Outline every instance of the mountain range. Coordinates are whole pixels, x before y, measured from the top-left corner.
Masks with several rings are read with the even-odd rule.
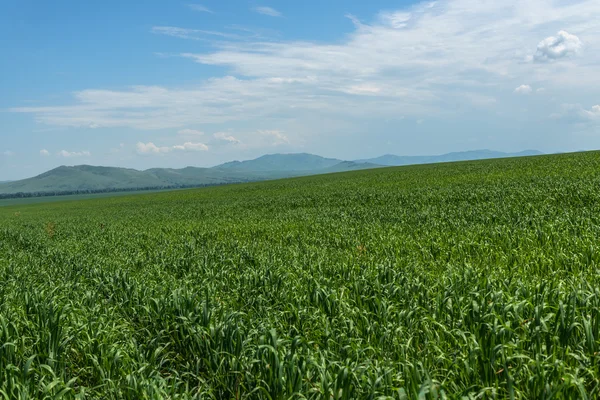
[[[452,153],[436,156],[405,156],[385,155],[377,158],[349,161],[322,157],[306,153],[265,155],[256,159],[244,161],[234,161],[208,168],[188,167],[181,169],[155,168],[142,171],[125,168],[92,166],[86,165],[59,167],[32,178],[0,184],[0,196],[7,197],[26,194],[31,195],[40,195],[91,192],[191,187],[255,181],[282,178],[394,166],[523,156],[541,155],[539,151],[526,151],[518,153],[505,153],[485,150]]]

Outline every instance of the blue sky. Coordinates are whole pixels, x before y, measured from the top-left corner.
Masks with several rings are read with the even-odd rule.
[[[333,0],[277,1],[153,1],[5,0],[0,3],[0,180],[27,178],[59,165],[94,164],[137,168],[203,166],[279,152],[307,152],[346,159],[366,158],[387,153],[402,155],[433,154],[483,148],[505,151],[536,149],[546,152],[600,149],[600,1],[557,0],[442,0],[434,2]]]

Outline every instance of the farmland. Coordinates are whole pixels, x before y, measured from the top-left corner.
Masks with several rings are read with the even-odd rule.
[[[0,207],[0,398],[179,399],[195,398],[232,399],[522,398],[526,399],[597,398],[600,394],[600,152],[377,169],[241,185],[65,202]]]

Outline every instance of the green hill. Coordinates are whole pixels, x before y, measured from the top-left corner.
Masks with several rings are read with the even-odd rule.
[[[279,154],[263,156],[255,160],[228,163],[211,168],[188,167],[181,169],[156,168],[143,171],[132,169],[83,165],[69,167],[64,165],[32,178],[8,183],[0,184],[0,195],[8,196],[23,193],[34,193],[38,194],[127,190],[189,187],[255,181],[324,173],[339,172],[378,167],[377,165],[366,163],[345,162],[307,154]]]
[[[322,157],[306,153],[290,154],[272,154],[263,156],[253,160],[228,162],[211,168],[188,167],[181,169],[157,168],[140,171],[133,169],[82,165],[69,167],[62,166],[32,178],[0,184],[0,196],[7,197],[25,194],[27,196],[38,195],[131,190],[191,187],[266,180],[290,177],[377,168],[382,166],[440,162],[482,158],[499,158],[533,154],[533,152],[511,154],[487,151],[472,151],[474,152],[453,153],[442,156],[422,157],[401,157],[390,155],[368,160],[348,161]]]

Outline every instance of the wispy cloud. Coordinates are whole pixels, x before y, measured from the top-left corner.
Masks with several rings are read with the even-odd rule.
[[[258,130],[258,133],[264,137],[268,137],[271,141],[271,145],[275,146],[283,144],[288,144],[289,140],[287,136],[285,135],[283,131],[279,130]]]
[[[91,157],[91,152],[87,151],[72,151],[62,150],[57,153],[57,156],[67,158]]]
[[[120,143],[118,147],[111,148],[110,150],[110,154],[118,154],[125,150],[125,146],[126,147],[124,143]]]
[[[600,105],[595,105],[588,109],[580,104],[562,104],[559,112],[551,114],[551,118],[568,122],[572,122],[580,124],[593,124],[600,123]]]
[[[257,13],[273,17],[281,17],[282,13],[278,11],[273,8],[265,6],[261,6],[259,7],[255,7],[254,10]]]
[[[323,129],[314,115],[333,120],[339,125],[354,121],[393,119],[401,115],[413,121],[436,118],[455,118],[457,112],[478,113],[482,106],[500,108],[505,112],[517,112],[509,96],[525,81],[530,88],[543,87],[554,96],[569,93],[596,95],[600,88],[600,3],[596,0],[583,0],[574,2],[518,1],[442,0],[377,14],[372,22],[354,19],[354,31],[336,44],[291,40],[244,40],[226,33],[164,26],[152,28],[153,33],[197,40],[208,37],[221,39],[214,51],[179,55],[199,64],[222,68],[223,72],[194,86],[177,87],[139,86],[117,90],[84,90],[74,93],[71,104],[55,106],[13,108],[12,112],[33,113],[39,122],[66,127],[125,127],[148,130],[157,129],[184,129],[190,126],[255,121],[254,131],[268,119],[277,119],[277,125],[287,131],[301,121],[306,132]],[[550,96],[540,95],[534,98],[540,102]],[[539,62],[545,57],[553,62]]]
[[[155,155],[164,154],[176,151],[208,151],[208,146],[202,143],[186,142],[184,144],[171,146],[158,146],[151,142],[146,143],[138,142],[136,146],[137,153],[141,155]]]
[[[194,40],[208,40],[208,37],[217,37],[223,39],[236,40],[243,39],[239,35],[216,31],[192,29],[168,26],[156,26],[152,28],[152,33],[164,35],[183,39]]]
[[[11,157],[15,155],[15,153],[14,152],[10,150],[6,150],[1,154],[7,157]]]
[[[188,4],[188,7],[194,11],[203,12],[214,14],[214,12],[207,7],[199,4]]]
[[[44,149],[41,149],[43,150],[39,150],[41,151],[39,152],[41,156],[50,156],[50,152],[48,150]]]

